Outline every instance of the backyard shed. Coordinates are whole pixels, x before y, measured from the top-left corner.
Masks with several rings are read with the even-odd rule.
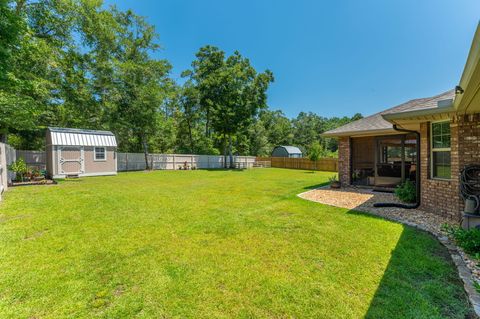
[[[64,178],[68,176],[86,176],[117,175],[117,170],[116,149],[117,145],[116,138],[112,132],[105,131],[50,127],[47,129],[46,138],[46,161],[47,175],[52,178]]]
[[[278,146],[273,149],[271,156],[274,157],[279,157],[298,158],[302,158],[302,154],[301,150],[297,147],[293,146]]]

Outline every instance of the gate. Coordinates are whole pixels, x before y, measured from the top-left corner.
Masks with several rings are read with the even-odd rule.
[[[58,174],[73,175],[81,174],[85,172],[84,151],[83,146],[63,146],[58,148]]]

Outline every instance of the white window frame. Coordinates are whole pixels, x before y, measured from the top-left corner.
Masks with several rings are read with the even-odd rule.
[[[434,175],[434,158],[433,156],[434,152],[446,152],[446,151],[450,152],[450,157],[451,155],[451,126],[450,129],[450,147],[448,148],[438,148],[434,149],[433,144],[433,124],[446,123],[448,122],[450,126],[451,121],[447,120],[438,120],[440,121],[436,121],[430,122],[429,128],[430,130],[430,178],[436,180],[451,181],[452,179],[452,172],[450,172],[450,178],[446,178],[436,177]],[[451,158],[450,160],[450,168],[451,166]]]
[[[107,152],[106,147],[94,147],[94,161],[107,161]],[[103,149],[104,154],[104,158],[102,159],[98,159],[97,156],[97,148]]]

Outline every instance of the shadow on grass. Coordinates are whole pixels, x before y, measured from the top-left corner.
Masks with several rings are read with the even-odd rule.
[[[225,171],[242,172],[246,170],[247,169],[241,168],[201,168],[203,169],[198,169],[196,170],[207,171]]]
[[[329,185],[329,182],[325,182],[321,183],[313,185],[307,186],[302,189],[306,190],[311,190],[323,187]]]
[[[403,231],[391,255],[390,260],[364,318],[475,318],[456,268],[447,250],[435,237],[428,233],[408,226],[404,226]],[[368,218],[381,219],[383,218],[352,210],[346,214],[362,215]]]

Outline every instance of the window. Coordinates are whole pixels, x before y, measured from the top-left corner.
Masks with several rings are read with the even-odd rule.
[[[94,152],[94,160],[97,161],[105,161],[106,159],[106,152],[105,147],[95,147]]]
[[[432,173],[432,178],[447,179],[451,179],[451,170],[450,141],[451,137],[450,132],[450,122],[437,122],[431,124],[431,151]]]

